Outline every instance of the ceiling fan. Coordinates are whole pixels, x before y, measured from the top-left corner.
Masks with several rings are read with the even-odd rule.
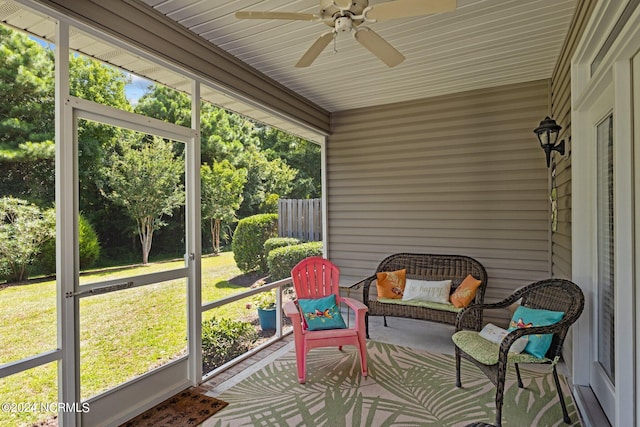
[[[368,0],[320,0],[320,14],[289,12],[237,11],[235,17],[241,19],[275,19],[323,22],[332,29],[318,38],[295,65],[297,67],[309,67],[331,41],[336,37],[337,33],[344,33],[353,32],[354,38],[389,67],[393,67],[403,62],[405,57],[385,40],[375,32],[362,24],[367,24],[387,20],[419,16],[456,10],[456,0],[398,0],[370,5]]]

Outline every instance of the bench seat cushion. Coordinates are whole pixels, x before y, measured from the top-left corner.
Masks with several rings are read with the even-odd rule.
[[[430,302],[411,300],[403,300],[397,299],[383,298],[379,297],[377,302],[386,303],[400,305],[406,305],[446,311],[455,313],[460,312],[463,308],[457,308],[451,304],[447,304],[434,302]]]

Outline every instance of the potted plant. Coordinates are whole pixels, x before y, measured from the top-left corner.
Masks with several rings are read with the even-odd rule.
[[[276,296],[275,289],[271,289],[271,290],[256,294],[251,303],[247,304],[247,308],[255,307],[257,308],[258,316],[262,330],[276,329]]]

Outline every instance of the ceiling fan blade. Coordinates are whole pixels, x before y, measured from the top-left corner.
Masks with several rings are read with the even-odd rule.
[[[319,17],[313,14],[290,12],[271,12],[249,11],[239,11],[235,13],[236,18],[241,19],[274,19],[297,20],[303,20],[310,21],[318,19]]]
[[[314,61],[326,47],[334,38],[334,32],[327,32],[319,37],[295,65],[295,67],[307,67],[311,65]]]
[[[389,67],[393,67],[403,62],[405,58],[403,55],[380,36],[372,30],[365,27],[360,27],[354,34],[355,39],[382,61]]]
[[[452,11],[456,9],[456,0],[396,0],[394,1],[372,5],[370,10],[366,13],[366,17],[371,20],[381,21],[402,18],[421,16],[444,12]]]

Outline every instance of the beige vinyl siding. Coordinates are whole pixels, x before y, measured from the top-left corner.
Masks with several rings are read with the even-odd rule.
[[[559,138],[568,142],[566,155],[562,156],[555,154],[554,159],[557,165],[556,174],[556,182],[558,198],[558,224],[552,238],[552,272],[555,277],[572,278],[571,259],[571,160],[570,152],[572,143],[571,138],[571,59],[596,2],[595,0],[580,0],[577,5],[575,13],[559,58],[552,76],[551,89],[551,113],[557,123],[563,127]]]
[[[556,167],[556,179],[558,215],[557,229],[552,236],[552,274],[556,277],[571,279],[572,275],[571,204],[571,146],[573,142],[571,138],[571,59],[589,18],[596,4],[596,0],[580,0],[577,5],[573,19],[559,58],[552,76],[551,89],[551,114],[563,128],[559,138],[569,142],[565,156],[555,155]],[[572,354],[572,330],[570,330],[563,347],[563,356],[571,372]]]
[[[486,297],[489,302],[500,299],[519,287],[550,275],[548,183],[544,157],[531,130],[548,112],[549,80],[525,83],[455,94],[417,101],[339,112],[331,116],[332,133],[327,144],[328,254],[341,268],[343,285],[354,283],[372,273],[383,258],[394,252],[414,252],[468,255],[479,260],[487,269],[489,280]]]
[[[37,0],[41,3],[115,37],[217,85],[235,95],[237,101],[250,102],[244,108],[252,109],[256,105],[261,105],[264,110],[271,112],[278,118],[288,117],[292,124],[292,129],[284,129],[300,134],[295,128],[297,124],[325,133],[329,130],[329,115],[327,111],[312,103],[242,62],[218,47],[212,45],[175,23],[167,19],[163,15],[144,4],[126,0],[111,0],[107,2],[94,0]],[[238,112],[243,113],[242,107],[238,107]]]

